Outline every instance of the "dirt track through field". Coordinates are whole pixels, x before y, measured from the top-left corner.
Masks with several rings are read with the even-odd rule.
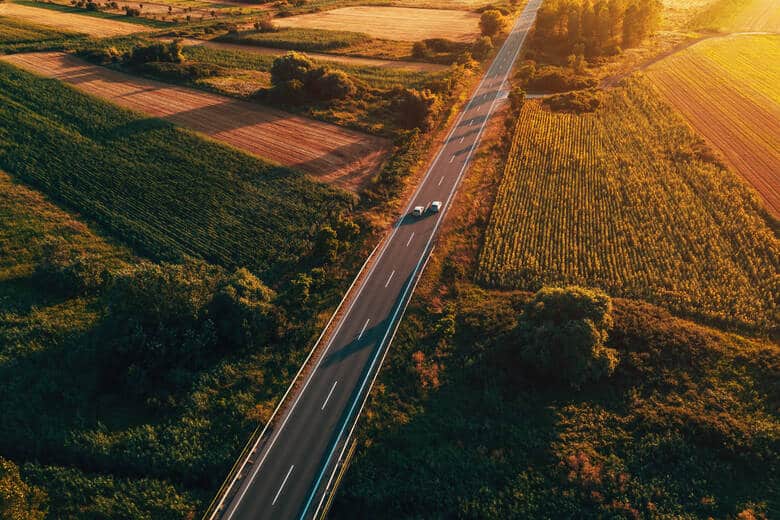
[[[163,118],[174,123],[203,133],[213,138],[280,164],[297,168],[322,181],[356,192],[372,174],[376,173],[389,147],[386,140],[251,103],[160,82],[139,78],[87,63],[75,57],[60,52],[47,52],[1,56],[2,60],[43,76],[53,77],[73,85],[84,92],[108,100],[126,108],[155,117]]]
[[[129,23],[91,16],[68,13],[45,8],[36,8],[5,2],[0,7],[0,15],[23,20],[41,25],[53,27],[62,30],[76,32],[93,36],[105,37],[120,36],[150,30],[152,29],[139,24]]]
[[[403,41],[417,41],[429,38],[443,38],[466,42],[475,40],[479,35],[479,15],[468,11],[388,7],[357,6],[348,7],[285,18],[275,18],[274,23],[280,27],[308,28],[360,32],[378,38]]]
[[[337,55],[305,51],[304,54],[316,60],[355,66],[365,66],[419,72],[435,72],[444,70],[449,67],[443,65],[420,62],[388,60]],[[288,54],[289,50],[265,47],[192,39],[188,38],[182,40],[183,45],[202,46],[222,50],[245,52],[268,56],[278,56]]]
[[[780,218],[780,105],[751,86],[745,78],[738,78],[702,55],[695,53],[696,45],[689,50],[673,56],[649,68],[647,74],[668,101],[679,110],[698,131],[724,156],[725,160],[757,190],[772,213]],[[767,63],[766,67],[777,66]]]

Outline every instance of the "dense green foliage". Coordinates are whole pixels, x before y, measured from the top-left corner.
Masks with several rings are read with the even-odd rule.
[[[520,328],[519,358],[531,368],[545,377],[565,382],[576,388],[589,381],[596,381],[613,373],[618,361],[616,350],[604,346],[612,326],[612,304],[610,298],[602,292],[573,287],[563,288],[542,288],[526,305]]]
[[[265,32],[261,31],[229,34],[221,39],[225,41],[232,41],[254,45],[279,48],[302,51],[331,51],[368,43],[372,38],[365,34],[346,31],[335,31],[301,28],[284,28],[273,32]]]
[[[343,99],[353,96],[356,91],[356,87],[349,77],[342,71],[333,71],[324,66],[317,67],[309,58],[302,54],[292,52],[275,59],[271,68],[271,80],[275,88],[275,93],[283,99],[293,103],[304,103],[308,100],[313,99],[321,101],[327,101],[335,99]]]
[[[479,25],[483,36],[493,37],[505,30],[508,24],[508,21],[500,11],[491,9],[481,13]]]
[[[780,351],[775,345],[724,334],[673,318],[661,309],[634,301],[616,300],[612,312],[614,323],[607,345],[621,357],[613,377],[575,389],[549,383],[516,358],[518,328],[530,297],[518,294],[489,294],[460,285],[457,299],[432,312],[429,302],[413,304],[398,333],[374,393],[359,436],[364,441],[349,469],[331,514],[335,518],[734,518],[739,513],[771,516],[778,511],[780,444],[779,392]]]
[[[312,251],[317,222],[325,223],[345,211],[352,201],[348,195],[321,185],[287,169],[271,166],[221,145],[204,141],[190,133],[158,119],[145,119],[86,96],[56,81],[41,79],[8,66],[0,64],[0,123],[4,129],[0,136],[0,167],[53,195],[98,222],[146,254],[165,259],[176,259],[187,253],[228,267],[244,266],[261,275],[283,272],[304,261]]]

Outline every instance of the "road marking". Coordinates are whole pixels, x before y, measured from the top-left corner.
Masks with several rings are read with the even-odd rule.
[[[286,483],[290,476],[290,475],[294,468],[294,465],[291,465],[291,466],[279,489],[276,494],[272,503],[272,505],[275,505]]]
[[[390,275],[385,285],[385,288],[387,288],[394,275],[395,271],[396,270],[393,270]]]
[[[365,323],[359,334],[358,338],[356,339],[360,340],[362,336],[365,331],[367,326],[370,321],[370,317]]]
[[[324,410],[336,386],[338,381],[336,381],[338,380],[334,381],[333,385],[325,400],[322,405],[321,410]]]
[[[439,187],[441,185],[444,179],[444,177],[443,175],[438,183]]]
[[[413,232],[412,232],[406,244],[406,247],[410,247],[409,246],[413,238],[415,233]]]
[[[454,153],[451,157],[451,158],[449,162],[452,163],[454,161],[455,157]]]
[[[464,136],[460,138],[459,143],[462,143],[464,141],[464,137],[466,136]]]

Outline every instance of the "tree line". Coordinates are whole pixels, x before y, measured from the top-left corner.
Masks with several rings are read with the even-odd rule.
[[[619,53],[621,49],[635,46],[657,27],[660,17],[661,3],[657,0],[599,0],[595,2],[591,0],[553,0],[544,4],[538,11],[535,37],[558,49],[562,55],[586,56],[590,58]]]

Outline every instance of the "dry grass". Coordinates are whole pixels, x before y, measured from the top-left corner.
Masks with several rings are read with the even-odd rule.
[[[424,9],[393,7],[378,7],[361,6],[343,8],[285,18],[278,18],[273,21],[280,27],[292,27],[361,32],[377,38],[405,41],[417,41],[429,38],[443,38],[459,41],[472,41],[479,35],[479,15],[467,11]]]
[[[720,151],[728,163],[760,193],[771,212],[780,218],[780,92],[776,89],[780,81],[780,36],[735,36],[704,41],[682,52],[666,58],[648,69],[647,73],[662,93],[711,144]]]
[[[0,15],[16,18],[41,25],[55,27],[60,30],[71,31],[101,37],[107,37],[120,36],[140,32],[149,29],[141,25],[89,16],[68,13],[47,9],[30,7],[6,2],[0,5]]]
[[[203,133],[238,148],[283,165],[295,167],[310,174],[319,180],[356,192],[369,177],[376,172],[388,148],[387,141],[333,125],[312,120],[269,108],[208,93],[126,75],[103,67],[95,66],[63,53],[49,52],[3,56],[3,60],[38,74],[56,78],[71,84],[85,92],[108,100],[126,108],[155,117],[159,117]]]

